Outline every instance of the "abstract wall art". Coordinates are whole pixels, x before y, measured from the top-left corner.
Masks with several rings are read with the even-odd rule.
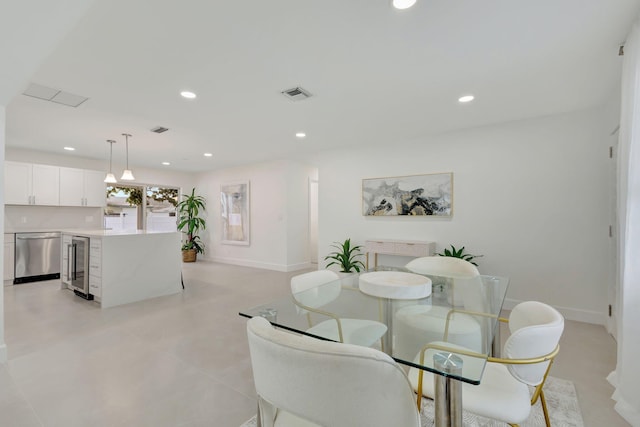
[[[362,207],[364,216],[452,216],[453,173],[432,174],[365,179],[362,182]]]
[[[250,245],[250,212],[249,181],[241,181],[243,182],[230,183],[221,185],[221,206],[222,228],[222,243],[234,245]]]

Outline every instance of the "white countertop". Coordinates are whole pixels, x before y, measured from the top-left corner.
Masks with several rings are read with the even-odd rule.
[[[80,236],[95,237],[127,236],[136,235],[161,234],[165,234],[178,233],[178,231],[167,232],[165,231],[157,231],[135,230],[113,230],[95,229],[91,230],[75,229],[64,229],[60,231],[64,234],[71,234]]]
[[[41,229],[37,230],[31,229],[26,229],[22,230],[5,230],[5,233],[49,232],[60,232],[64,234],[69,234],[81,236],[92,237],[128,236],[135,235],[159,234],[174,233],[178,233],[178,231],[166,232],[168,231],[157,231],[135,230],[115,230],[93,229]]]

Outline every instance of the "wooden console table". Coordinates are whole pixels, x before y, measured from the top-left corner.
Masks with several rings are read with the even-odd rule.
[[[366,267],[369,270],[369,254],[374,253],[374,267],[377,267],[378,259],[378,254],[418,257],[431,256],[434,254],[435,246],[435,242],[424,241],[404,240],[371,239],[365,241]]]

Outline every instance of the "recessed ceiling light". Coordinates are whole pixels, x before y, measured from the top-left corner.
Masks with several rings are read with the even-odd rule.
[[[302,132],[299,132],[294,135],[298,138],[304,138],[306,137],[306,133]]]
[[[392,2],[393,6],[397,9],[406,9],[412,7],[416,2],[416,0],[393,0]]]
[[[196,94],[192,92],[188,91],[183,91],[179,94],[185,98],[189,99],[193,99],[196,98]]]
[[[167,166],[170,165],[170,162],[162,162],[162,166],[163,165]]]
[[[71,147],[64,147],[64,150],[71,151],[75,151],[75,148]]]
[[[211,157],[214,155],[211,153],[204,153],[204,156],[207,157]]]
[[[461,103],[466,103],[471,101],[474,100],[474,96],[472,95],[466,95],[461,97],[457,100]]]

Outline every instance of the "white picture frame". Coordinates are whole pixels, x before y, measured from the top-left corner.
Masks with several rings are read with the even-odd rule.
[[[437,173],[433,174],[364,179],[362,179],[362,216],[396,216],[451,217],[453,210],[453,173]]]
[[[250,245],[250,184],[248,180],[221,184],[220,190],[221,198],[221,228],[222,236],[221,243],[231,245]]]

